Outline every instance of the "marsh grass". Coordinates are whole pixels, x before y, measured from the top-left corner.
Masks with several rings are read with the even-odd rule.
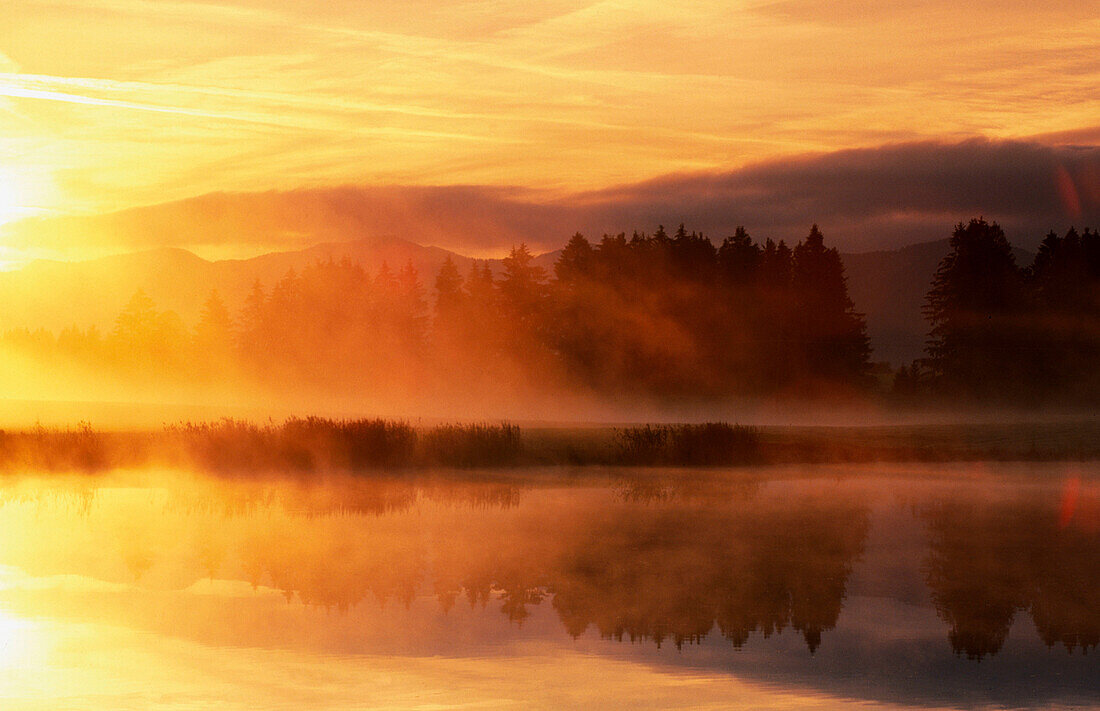
[[[48,428],[38,425],[29,430],[11,432],[0,430],[0,467],[6,469],[21,468],[54,471],[64,470],[75,471],[94,471],[102,469],[112,464],[108,444],[104,435],[93,430],[89,423],[81,421],[75,429]]]
[[[473,424],[452,424],[435,427],[421,435],[423,462],[430,465],[451,466],[463,468],[513,466],[520,463],[524,452],[523,441],[519,427],[505,422],[498,425],[477,423]]]
[[[613,464],[644,465],[706,466],[750,464],[760,460],[760,433],[755,428],[721,422],[709,422],[700,424],[653,425],[626,428],[617,432],[615,449],[612,460]]]
[[[231,419],[169,426],[160,431],[99,432],[85,422],[71,429],[36,427],[24,431],[0,431],[0,471],[53,472],[89,472],[152,466],[180,467],[233,475],[284,473],[395,471],[440,468],[496,468],[550,466],[705,467],[762,464],[934,461],[1083,461],[1100,459],[1100,422],[889,427],[751,427],[718,422],[695,424],[650,424],[630,427],[536,428],[525,430],[508,422],[449,424],[420,429],[404,421],[378,419],[344,420],[307,417],[263,424]]]

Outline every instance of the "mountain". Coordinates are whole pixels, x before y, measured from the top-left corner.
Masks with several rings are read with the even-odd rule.
[[[940,262],[950,251],[949,240],[944,239],[916,244],[894,250],[841,254],[848,279],[849,293],[858,310],[865,314],[873,350],[872,359],[876,361],[888,361],[897,366],[921,357],[929,326],[921,314],[924,300]],[[1016,260],[1022,266],[1030,265],[1034,258],[1034,253],[1014,248]]]
[[[412,262],[429,293],[440,265],[449,255],[464,275],[474,260],[463,255],[391,236],[322,243],[300,250],[269,253],[249,259],[207,261],[184,249],[168,248],[136,252],[80,262],[37,261],[18,271],[0,272],[0,330],[40,327],[55,331],[71,325],[109,330],[121,309],[137,289],[143,289],[161,309],[175,310],[186,322],[193,323],[210,291],[216,288],[233,310],[238,309],[255,280],[269,287],[288,273],[319,261],[349,259],[374,272],[384,263],[395,269]],[[842,254],[852,298],[858,310],[866,314],[875,360],[885,360],[899,366],[921,356],[928,327],[920,311],[936,267],[949,248],[947,239],[885,251]],[[541,254],[534,261],[551,275],[559,251]],[[1016,249],[1017,263],[1030,264],[1034,254]],[[501,270],[501,259],[485,260],[496,274]]]
[[[248,259],[209,261],[181,248],[162,248],[75,262],[40,260],[14,271],[0,273],[0,330],[19,328],[58,330],[73,325],[109,330],[121,309],[138,289],[145,291],[162,310],[174,310],[188,323],[194,322],[211,291],[216,289],[232,309],[238,308],[257,279],[268,288],[292,270],[298,271],[319,261],[348,259],[375,273],[384,263],[396,270],[409,262],[416,268],[426,289],[430,291],[439,268],[449,255],[465,276],[474,259],[436,247],[424,246],[397,237],[387,236],[320,244],[300,250],[270,253]],[[537,256],[535,262],[551,272],[557,252]],[[484,260],[496,274],[501,270],[501,259]]]

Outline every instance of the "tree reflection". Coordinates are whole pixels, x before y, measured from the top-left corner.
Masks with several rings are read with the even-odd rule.
[[[446,612],[462,598],[471,606],[496,605],[510,621],[521,625],[548,597],[566,630],[576,637],[593,627],[604,638],[696,644],[716,628],[738,647],[757,632],[766,638],[789,627],[801,634],[811,652],[820,645],[823,632],[834,627],[842,607],[852,564],[861,552],[869,521],[866,507],[843,496],[839,502],[817,496],[799,496],[792,500],[758,497],[756,484],[713,480],[704,486],[690,478],[663,480],[650,486],[621,477],[612,482],[611,499],[603,488],[539,501],[528,491],[520,508],[518,489],[500,485],[440,486],[413,496],[441,507],[430,515],[379,512],[378,517],[330,524],[327,535],[304,542],[294,530],[272,531],[242,547],[242,556],[252,584],[269,584],[309,604],[343,611],[369,598],[408,605],[426,584]]]
[[[524,471],[523,478],[471,474],[421,479],[343,477],[242,481],[190,478],[157,489],[109,485],[91,489],[86,478],[63,484],[0,487],[0,532],[6,542],[0,562],[33,577],[76,576],[142,589],[185,590],[203,578],[277,589],[291,602],[344,612],[363,604],[410,606],[419,598],[446,611],[461,605],[482,608],[522,626],[541,605],[570,634],[679,646],[719,635],[737,647],[791,629],[815,652],[836,626],[870,527],[870,495],[853,483],[837,486],[813,479],[777,482],[718,472],[604,471],[594,478]],[[1045,645],[1090,651],[1100,644],[1100,519],[1095,484],[1078,485],[1061,494],[1045,481],[976,491],[964,487],[925,489],[915,509],[929,536],[922,572],[954,652],[978,660],[1001,651],[1020,612],[1027,611]],[[881,530],[909,521],[910,508],[884,509]],[[899,546],[907,555],[897,565],[911,573],[922,552]]]
[[[820,645],[822,632],[834,627],[842,607],[852,563],[861,553],[868,523],[866,508],[847,502],[801,501],[779,508],[767,507],[724,510],[682,509],[640,512],[603,520],[589,529],[571,554],[563,560],[553,602],[568,631],[576,637],[592,625],[606,638],[652,639],[659,645],[668,638],[678,646],[700,641],[716,624],[724,637],[740,647],[755,632],[767,637],[789,627],[801,633],[812,652]]]
[[[949,638],[954,651],[976,660],[996,653],[1003,647],[1017,612],[1028,611],[1042,640],[1049,646],[1061,643],[1069,652],[1079,647],[1085,652],[1100,643],[1100,537],[1075,521],[1060,523],[1058,497],[1052,494],[996,501],[942,501],[922,510],[930,535],[930,547],[925,566],[926,576],[938,614],[950,625]]]

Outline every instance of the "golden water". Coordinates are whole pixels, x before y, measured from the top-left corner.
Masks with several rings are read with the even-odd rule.
[[[990,465],[817,467],[726,471],[558,470],[426,475],[214,478],[183,472],[139,471],[101,477],[17,476],[0,482],[0,708],[9,709],[705,708],[1099,706],[1100,691],[1100,469],[1095,465]]]

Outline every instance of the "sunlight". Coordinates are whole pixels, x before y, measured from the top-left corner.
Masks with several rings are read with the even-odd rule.
[[[5,272],[20,268],[26,264],[27,258],[17,250],[12,249],[0,243],[0,272]],[[0,218],[0,228],[2,228],[4,223]]]
[[[31,641],[31,631],[32,625],[29,621],[10,615],[0,607],[0,670],[17,665],[27,652]]]
[[[0,165],[0,225],[18,218],[27,209],[23,204],[23,190],[20,182],[15,172],[6,166]]]

